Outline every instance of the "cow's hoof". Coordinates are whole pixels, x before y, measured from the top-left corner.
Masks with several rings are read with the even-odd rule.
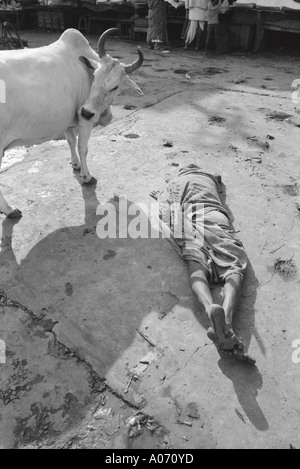
[[[14,209],[11,213],[7,215],[7,218],[15,219],[17,218],[21,218],[23,216],[21,211],[17,209]]]
[[[80,164],[72,164],[71,162],[71,164],[73,171],[80,171],[81,167]]]
[[[87,186],[92,185],[97,183],[97,179],[93,177],[90,177],[92,178],[88,181],[83,180],[83,181],[82,185],[85,186]]]

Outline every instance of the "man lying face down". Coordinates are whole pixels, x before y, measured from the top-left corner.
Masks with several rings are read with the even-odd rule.
[[[203,306],[212,324],[207,333],[209,338],[214,341],[219,350],[254,365],[256,361],[244,352],[244,346],[234,333],[232,323],[235,310],[241,292],[245,270],[247,265],[247,257],[241,242],[237,238],[230,224],[228,212],[222,204],[219,195],[221,177],[203,172],[197,165],[191,164],[180,169],[178,175],[168,183],[163,193],[159,195],[155,191],[150,195],[159,200],[162,225],[163,230],[170,230],[168,236],[179,254],[188,262],[191,286],[198,300]],[[210,290],[210,283],[224,283],[222,305],[214,304]]]

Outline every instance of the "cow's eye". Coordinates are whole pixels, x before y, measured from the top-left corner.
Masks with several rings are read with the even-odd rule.
[[[118,86],[115,87],[109,91],[114,91],[118,89]]]

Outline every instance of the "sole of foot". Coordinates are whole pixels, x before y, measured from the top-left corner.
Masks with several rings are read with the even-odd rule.
[[[217,343],[215,334],[213,330],[214,329],[210,327],[207,332],[207,335],[210,340],[216,345],[217,349],[221,355],[232,357],[236,358],[238,360],[253,366],[256,364],[256,360],[251,356],[247,353],[246,353],[244,349],[239,347],[237,343],[233,348],[229,350],[225,350],[221,349],[220,348]]]

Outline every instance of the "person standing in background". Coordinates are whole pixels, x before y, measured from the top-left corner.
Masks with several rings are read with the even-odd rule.
[[[219,20],[219,13],[221,6],[221,0],[210,0],[208,4],[208,13],[207,17],[208,19],[207,40],[206,38],[205,54],[207,54],[208,46],[212,35],[214,34],[216,53],[218,50],[218,42]]]
[[[163,47],[167,40],[167,20],[166,5],[164,0],[147,0],[148,8],[149,8],[148,15],[148,22],[147,43],[151,49],[159,50],[163,50]]]
[[[207,22],[207,14],[208,4],[209,0],[185,0],[185,7],[188,11],[188,15],[189,23],[185,39],[185,49],[188,49],[189,43],[190,45],[198,33],[197,41],[196,46],[196,50],[199,50],[200,42],[203,36],[205,27],[205,23]]]
[[[148,15],[148,24],[147,39],[147,43],[150,49],[158,50],[164,52],[169,52],[164,49],[164,44],[168,43],[167,30],[167,13],[166,4],[165,0],[151,0],[147,0],[148,8],[149,8]],[[179,6],[179,0],[166,0],[171,5],[176,8]]]

